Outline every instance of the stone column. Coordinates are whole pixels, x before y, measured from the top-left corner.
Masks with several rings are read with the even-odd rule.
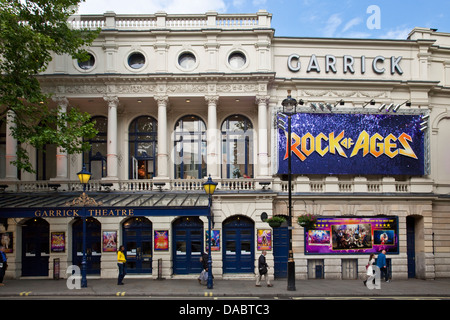
[[[17,167],[10,163],[17,159],[17,140],[12,136],[12,132],[16,125],[14,122],[15,118],[15,113],[9,110],[7,114],[6,135],[6,156],[5,154],[6,161],[5,178],[8,180],[18,180],[18,172]]]
[[[167,140],[167,109],[169,101],[168,96],[156,96],[155,99],[157,101],[158,109],[158,137],[157,145],[158,149],[157,156],[157,179],[168,179],[168,172],[169,160]]]
[[[267,112],[269,96],[262,96],[256,96],[256,103],[258,106],[258,162],[257,160],[259,170],[258,172],[260,177],[269,177],[269,169],[268,146],[268,110]]]
[[[208,105],[208,115],[207,138],[207,174],[210,174],[212,178],[219,178],[219,140],[220,134],[217,128],[217,105],[219,100],[219,96],[212,95],[214,96],[206,96],[205,99]]]
[[[107,176],[104,180],[118,180],[118,165],[117,142],[117,110],[119,103],[118,97],[114,96],[105,96],[104,99],[108,104],[108,117],[107,140]]]
[[[56,178],[50,180],[68,180],[68,156],[67,151],[60,147],[58,147],[56,153]],[[65,114],[67,111],[68,99],[64,97],[54,97],[53,100],[57,103],[60,108],[59,114]],[[58,130],[62,130],[59,127]]]

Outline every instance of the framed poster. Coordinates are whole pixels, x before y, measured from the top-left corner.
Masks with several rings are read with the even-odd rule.
[[[103,252],[116,252],[117,250],[117,231],[103,231],[103,238],[102,236],[103,242]]]
[[[398,217],[392,216],[375,216],[373,217],[336,217],[330,218],[322,217],[317,220],[314,229],[310,229],[305,232],[305,254],[363,254],[378,253],[385,249],[387,253],[399,254],[399,248]]]
[[[157,251],[167,251],[169,248],[168,230],[155,230],[154,233],[154,250]]]
[[[65,252],[65,232],[51,232],[51,252]]]
[[[272,249],[272,230],[270,229],[258,229],[257,232],[257,250],[263,251]]]
[[[4,248],[5,253],[13,253],[13,232],[3,232],[5,233],[0,233],[0,238],[1,244]]]
[[[211,251],[220,251],[220,230],[211,230]],[[207,248],[209,243],[208,230],[206,230],[205,233],[205,240],[206,238],[205,244],[205,248]]]

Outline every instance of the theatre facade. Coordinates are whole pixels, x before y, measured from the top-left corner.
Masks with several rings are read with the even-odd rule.
[[[128,274],[135,277],[196,278],[201,270],[200,255],[207,245],[208,218],[212,218],[212,247],[213,273],[216,279],[254,279],[261,250],[267,250],[270,277],[286,278],[289,246],[289,230],[286,222],[273,228],[263,219],[278,216],[288,218],[288,156],[291,149],[292,243],[296,279],[355,279],[364,271],[370,254],[386,250],[392,279],[450,277],[450,154],[448,147],[450,129],[450,34],[417,27],[403,40],[304,38],[276,36],[271,24],[272,14],[262,10],[255,14],[226,14],[172,15],[161,12],[143,15],[104,14],[75,16],[68,22],[75,28],[102,28],[102,32],[87,50],[91,58],[86,63],[55,55],[47,70],[38,76],[43,90],[53,95],[48,104],[65,112],[74,106],[92,115],[98,132],[88,153],[71,155],[51,144],[43,150],[29,150],[37,173],[19,172],[10,162],[16,158],[17,143],[11,135],[11,123],[2,122],[0,148],[0,233],[8,258],[7,278],[53,277],[58,268],[62,278],[70,265],[81,265],[83,230],[81,221],[85,218],[88,278],[113,278],[117,276],[116,258],[118,245],[125,245]],[[296,113],[291,118],[291,143],[287,137],[287,117],[281,103],[289,95],[298,102]],[[210,206],[202,185],[209,175],[218,185]],[[84,166],[93,174],[84,196],[77,174]],[[310,214],[317,218],[309,228],[299,225],[298,218]]]

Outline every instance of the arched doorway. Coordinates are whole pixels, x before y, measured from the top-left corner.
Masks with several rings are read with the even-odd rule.
[[[87,274],[100,274],[101,268],[100,262],[101,260],[101,223],[96,219],[89,217],[86,221],[86,266]],[[72,251],[73,264],[81,267],[83,255],[83,222],[81,218],[77,218],[72,227],[73,242]]]
[[[126,220],[123,224],[123,243],[125,248],[127,263],[127,273],[141,274],[146,273],[152,273],[152,223],[146,217],[133,217]]]
[[[223,256],[223,269],[224,273],[254,273],[254,227],[254,222],[249,218],[242,216],[234,216],[224,221],[223,226],[223,241],[224,245]]]
[[[50,248],[49,237],[49,226],[48,222],[41,218],[35,218],[27,221],[22,227],[22,276],[49,276],[49,252]]]
[[[204,245],[203,240],[203,222],[197,217],[184,217],[176,219],[173,223],[173,274],[181,274],[200,273],[202,270],[202,266],[200,260]]]

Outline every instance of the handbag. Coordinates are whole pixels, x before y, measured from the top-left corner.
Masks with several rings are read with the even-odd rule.
[[[262,275],[266,274],[268,270],[267,271],[267,266],[262,266],[264,267],[259,268],[259,273]]]

